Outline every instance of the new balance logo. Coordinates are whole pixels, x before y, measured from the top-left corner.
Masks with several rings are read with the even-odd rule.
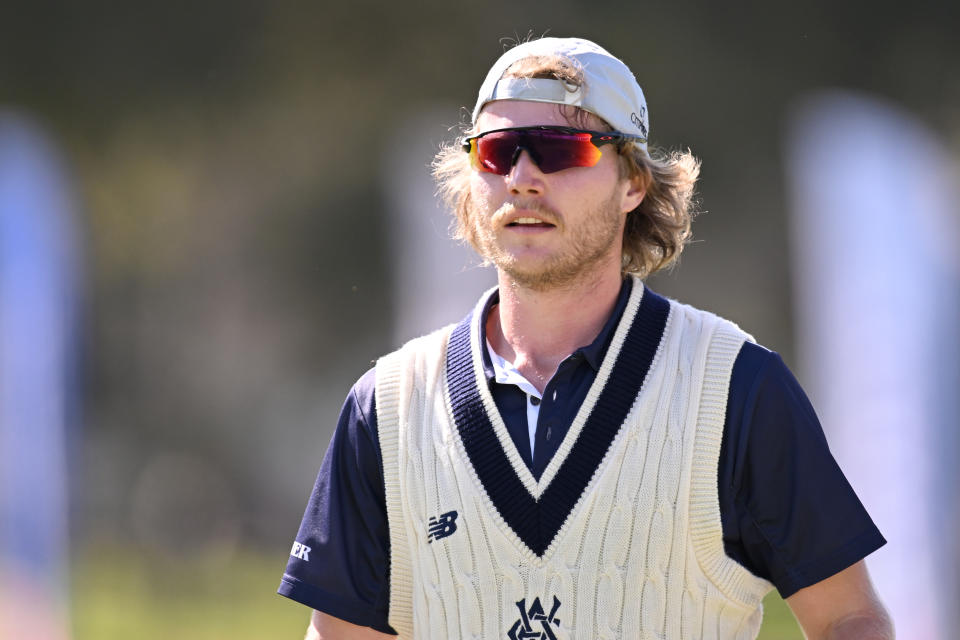
[[[428,543],[444,538],[454,533],[457,528],[455,520],[458,516],[457,511],[450,511],[439,516],[429,518],[428,525]]]
[[[508,639],[513,640],[557,640],[557,636],[550,625],[559,626],[561,621],[555,616],[561,604],[555,595],[549,616],[544,611],[539,599],[536,597],[528,611],[524,599],[515,603],[520,612],[520,618],[511,628],[508,632]]]
[[[292,548],[290,555],[298,558],[304,561],[309,561],[309,554],[312,549],[307,546],[295,541]]]

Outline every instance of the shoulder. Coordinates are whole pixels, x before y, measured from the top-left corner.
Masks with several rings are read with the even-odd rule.
[[[754,338],[735,323],[711,312],[671,299],[666,299],[669,303],[669,313],[663,339],[665,349],[670,345],[687,353],[686,357],[702,363],[704,373],[714,391],[726,396],[728,383],[737,358],[744,344],[754,342]]]
[[[742,404],[750,404],[763,387],[782,387],[787,380],[794,380],[793,375],[778,353],[762,345],[748,341],[743,344],[737,356],[732,373],[730,393],[732,398],[738,399]]]
[[[375,433],[376,419],[376,366],[372,367],[355,382],[347,396],[346,404],[354,408],[362,422],[368,425],[372,424]]]
[[[816,451],[820,455],[828,455],[827,442],[816,414],[802,386],[778,353],[753,342],[745,342],[737,355],[731,374],[727,406],[725,439],[727,452],[731,457],[731,486],[740,487],[743,481],[744,462],[753,454],[763,451],[792,459],[802,452]],[[771,473],[777,469],[769,468]]]
[[[395,351],[380,358],[376,363],[376,377],[375,381],[376,393],[384,408],[396,408],[396,399],[425,388],[431,380],[435,380],[443,369],[451,333],[458,329],[469,326],[469,317],[458,325],[449,325],[424,336],[412,339]]]
[[[670,304],[671,323],[702,333],[704,329],[709,329],[710,333],[734,341],[736,349],[730,389],[731,394],[740,389],[749,389],[759,383],[770,382],[777,384],[785,380],[796,381],[778,353],[758,343],[754,337],[735,322],[712,312],[671,298],[663,297]]]
[[[730,398],[730,412],[740,411],[749,413],[742,418],[755,418],[747,421],[754,430],[761,428],[768,431],[775,427],[778,432],[776,437],[782,437],[787,429],[804,432],[825,444],[823,432],[815,412],[801,384],[779,354],[760,345],[748,342],[744,344],[737,357],[731,379]],[[759,416],[766,420],[755,420]]]
[[[339,469],[346,465],[356,465],[364,474],[374,478],[380,474],[381,455],[378,437],[375,382],[377,369],[373,367],[361,376],[352,386],[345,397],[327,453],[330,463]],[[331,471],[333,467],[325,466],[321,471],[321,476],[325,471]]]
[[[443,352],[454,329],[469,322],[470,315],[458,325],[452,324],[440,328],[428,334],[410,339],[397,349],[379,358],[375,368],[384,370],[395,362],[413,358],[420,358],[429,355]]]
[[[753,336],[746,332],[735,322],[711,312],[671,298],[665,298],[670,306],[670,321],[673,325],[682,327],[690,331],[701,333],[705,331],[712,335],[724,337],[740,342],[755,342]]]
[[[751,438],[756,442],[768,439],[780,442],[782,434],[773,433],[779,430],[785,431],[799,429],[798,424],[809,425],[811,416],[808,412],[809,403],[792,374],[777,352],[750,341],[743,343],[734,362],[729,385],[720,469],[722,487],[739,488]]]

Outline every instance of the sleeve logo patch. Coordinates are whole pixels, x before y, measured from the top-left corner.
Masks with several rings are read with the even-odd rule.
[[[292,549],[290,555],[295,557],[301,560],[309,562],[309,554],[312,550],[311,547],[305,545],[299,542],[294,541]]]
[[[455,511],[450,511],[439,516],[429,518],[428,525],[428,543],[444,538],[454,533],[457,529],[456,520],[459,514]]]

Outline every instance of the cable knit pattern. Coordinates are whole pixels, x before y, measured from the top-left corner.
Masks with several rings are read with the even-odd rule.
[[[403,638],[506,638],[549,631],[559,638],[755,639],[762,613],[760,601],[770,587],[724,555],[716,476],[729,380],[736,354],[747,336],[728,321],[654,295],[637,282],[612,343],[582,409],[540,483],[526,476],[486,389],[480,364],[479,319],[414,341],[377,363],[377,407],[391,543],[391,583],[390,622]],[[623,378],[634,378],[635,396],[618,419],[616,395]],[[586,461],[595,467],[580,475],[565,473]],[[668,316],[657,321],[657,299]],[[653,340],[630,337],[649,334],[659,321]],[[492,473],[475,465],[496,465]]]
[[[382,358],[377,362],[375,388],[376,406],[378,421],[378,438],[381,446],[390,542],[390,607],[389,622],[402,638],[414,638],[413,598],[410,568],[415,558],[410,554],[417,536],[406,516],[403,497],[416,490],[416,486],[407,486],[408,475],[401,473],[401,462],[410,462],[409,442],[401,437],[400,415],[409,416],[411,404],[419,410],[427,393],[427,382],[438,384],[437,380],[425,375],[409,375],[415,372],[425,374],[425,358],[440,353],[443,358],[452,325],[428,335],[409,342],[400,350]]]

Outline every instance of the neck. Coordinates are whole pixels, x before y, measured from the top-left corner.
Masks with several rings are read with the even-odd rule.
[[[595,273],[559,288],[552,288],[533,290],[519,286],[503,271],[498,272],[500,303],[491,310],[486,322],[488,339],[496,352],[511,362],[541,393],[561,362],[578,348],[591,343],[600,332],[614,308],[622,283],[622,277],[618,268]]]

